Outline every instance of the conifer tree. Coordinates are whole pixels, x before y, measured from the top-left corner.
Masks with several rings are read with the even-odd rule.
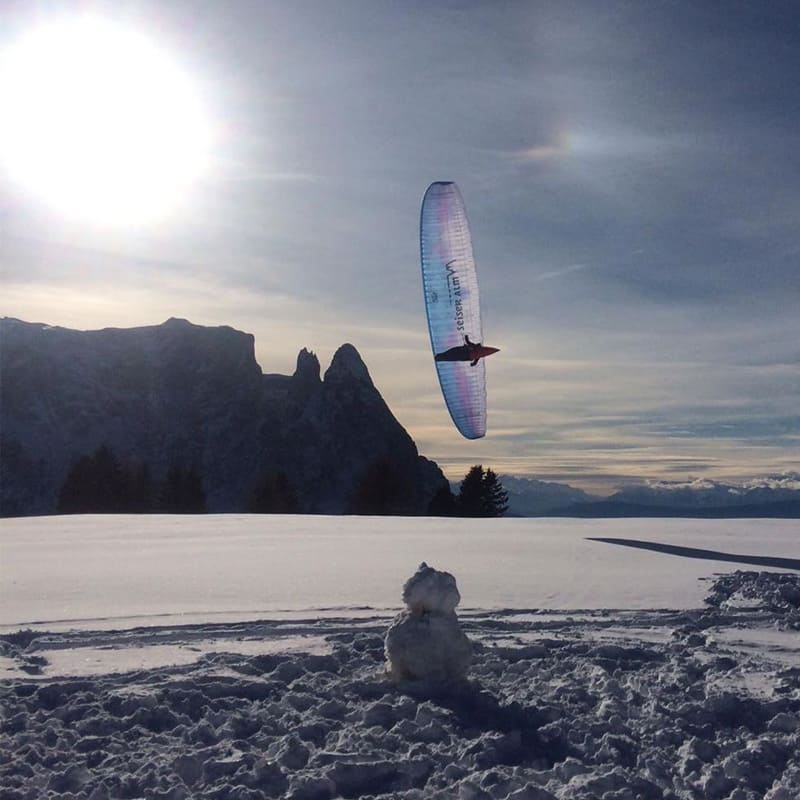
[[[122,506],[121,510],[127,513],[147,513],[153,511],[153,486],[149,466],[145,464],[130,464],[122,469],[123,489]]]
[[[499,517],[504,515],[508,508],[508,494],[497,477],[495,472],[489,467],[483,477],[483,501],[486,512],[485,516]]]
[[[447,517],[456,515],[456,499],[448,483],[437,491],[431,500],[426,513],[430,516],[434,516]]]
[[[144,513],[152,510],[152,483],[148,466],[144,464],[122,464],[108,445],[102,445],[92,454],[82,456],[73,463],[59,491],[57,510],[62,513]]]
[[[482,465],[475,465],[469,471],[462,482],[457,500],[457,515],[465,517],[498,517],[504,515],[508,506],[508,496],[494,471],[490,469],[484,470]]]
[[[196,467],[185,467],[175,464],[169,471],[161,491],[160,506],[165,513],[206,513],[206,499],[201,477]]]
[[[124,511],[123,505],[124,491],[122,470],[118,461],[109,447],[103,444],[93,454],[81,456],[71,467],[59,492],[58,510],[63,513],[111,513]]]
[[[458,516],[467,517],[478,517],[485,516],[483,512],[483,465],[475,465],[469,471],[461,483],[457,503],[457,510]]]
[[[372,462],[355,488],[349,504],[349,513],[364,515],[390,515],[407,513],[413,490],[395,463],[388,457],[379,457]]]
[[[263,478],[256,491],[250,509],[252,513],[274,513],[289,514],[298,512],[299,504],[285,472],[281,470],[276,473],[269,473]]]

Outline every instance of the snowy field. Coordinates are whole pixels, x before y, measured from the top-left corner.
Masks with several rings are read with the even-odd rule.
[[[799,799],[800,787],[800,525],[794,520],[578,520],[560,519],[452,520],[409,518],[238,516],[85,516],[1,520],[0,532],[0,798],[309,798],[469,798],[527,800]],[[392,683],[384,673],[383,635],[401,604],[402,585],[422,561],[455,574],[462,596],[458,615],[474,649],[468,685],[444,687]]]
[[[712,550],[731,555],[800,558],[800,522],[792,520],[602,520],[550,519],[454,520],[426,518],[201,515],[195,516],[70,516],[0,520],[0,631],[43,624],[49,629],[255,619],[277,612],[332,609],[346,613],[363,608],[391,611],[399,609],[402,583],[424,561],[456,575],[464,609],[577,609],[700,608],[707,588],[698,579],[737,567],[726,561],[682,558],[591,540],[618,537],[668,546]],[[742,562],[742,568],[759,568],[752,558]]]

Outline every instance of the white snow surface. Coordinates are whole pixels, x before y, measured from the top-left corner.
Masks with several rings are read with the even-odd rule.
[[[528,800],[799,800],[800,792],[800,528],[795,520],[448,520],[408,518],[237,516],[149,517],[82,516],[0,520],[0,796],[4,800],[150,798],[334,800],[338,798]],[[474,646],[468,680],[446,687],[387,679],[383,635],[402,602],[402,583],[422,562],[454,574],[461,592],[458,620]]]
[[[701,606],[706,587],[697,579],[731,569],[731,563],[675,556],[592,541],[587,537],[616,537],[737,554],[788,557],[800,557],[800,522],[793,520],[618,520],[538,519],[460,520],[423,518],[292,516],[271,515],[119,516],[90,515],[0,519],[0,630],[37,624],[68,628],[252,619],[279,611],[374,608],[396,611],[402,607],[402,581],[424,561],[456,575],[464,609],[538,608],[575,609],[695,608]]]

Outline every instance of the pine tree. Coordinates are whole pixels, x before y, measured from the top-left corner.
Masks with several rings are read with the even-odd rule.
[[[134,463],[122,464],[110,448],[103,444],[92,454],[83,456],[73,463],[59,491],[57,510],[62,513],[144,513],[152,510],[152,484],[148,465]]]
[[[469,471],[462,482],[457,500],[457,515],[464,517],[500,517],[506,512],[508,505],[508,495],[493,470],[489,469],[484,470],[482,465],[475,465]]]
[[[483,502],[483,465],[475,465],[469,471],[461,483],[457,503],[457,515],[464,517],[480,517],[485,516]]]
[[[407,513],[413,490],[395,463],[388,457],[379,457],[370,464],[353,492],[349,505],[349,513],[363,515],[396,515]]]
[[[93,454],[82,456],[71,467],[59,492],[58,510],[63,513],[118,513],[124,510],[124,486],[122,470],[118,461],[109,447],[103,444]]]
[[[483,477],[483,500],[486,513],[485,516],[498,517],[503,516],[506,512],[508,508],[508,494],[497,477],[493,470],[489,468]]]
[[[275,473],[269,473],[261,481],[257,489],[250,507],[251,513],[274,513],[289,514],[298,512],[299,504],[285,472],[279,471]]]
[[[153,486],[148,464],[130,464],[122,469],[123,490],[122,509],[125,513],[150,513],[153,509]]]
[[[160,502],[161,510],[167,513],[205,513],[207,509],[205,493],[202,484],[202,479],[198,471],[194,466],[186,468],[175,464],[169,471],[162,487]]]
[[[446,484],[439,489],[430,501],[427,511],[428,516],[433,516],[448,517],[456,515],[456,499],[449,485],[450,484]]]

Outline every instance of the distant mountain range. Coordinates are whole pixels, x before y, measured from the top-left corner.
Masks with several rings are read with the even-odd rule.
[[[600,498],[567,484],[502,474],[498,476],[509,497],[509,515],[526,517],[547,515],[557,510],[581,506],[600,500]]]
[[[800,472],[787,472],[735,484],[703,479],[680,482],[659,481],[623,487],[605,499],[565,484],[501,475],[500,479],[509,494],[509,514],[519,516],[631,517],[690,517],[713,518],[756,517],[800,518]]]

